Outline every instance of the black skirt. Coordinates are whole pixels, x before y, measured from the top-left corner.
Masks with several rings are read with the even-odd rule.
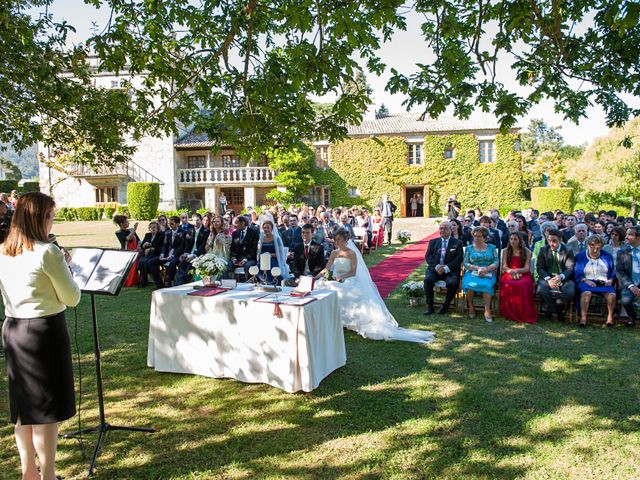
[[[76,414],[74,384],[70,340],[65,319],[64,312],[52,316],[40,318],[22,319],[7,317],[4,322],[2,336],[8,373],[11,419],[15,424],[19,417],[22,425],[43,424],[59,422],[71,417]]]

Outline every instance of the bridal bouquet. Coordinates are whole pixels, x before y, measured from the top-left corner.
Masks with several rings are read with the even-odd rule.
[[[396,237],[397,240],[404,244],[410,240],[411,238],[411,232],[410,232],[406,230],[401,230],[397,232]]]
[[[212,253],[208,253],[194,259],[191,265],[195,273],[204,279],[206,277],[216,277],[221,275],[227,271],[228,266],[226,261],[222,258]]]

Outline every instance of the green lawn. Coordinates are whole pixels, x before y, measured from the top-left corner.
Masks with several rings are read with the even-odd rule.
[[[518,325],[498,318],[493,324],[451,316],[422,317],[422,308],[410,308],[397,289],[387,302],[402,326],[435,330],[438,341],[429,345],[367,340],[346,331],[347,365],[325,379],[317,390],[307,394],[288,394],[272,387],[192,376],[158,373],[146,367],[150,290],[126,289],[118,299],[98,298],[108,421],[114,424],[153,426],[159,430],[153,434],[110,432],[99,459],[96,479],[340,478],[449,479],[474,478],[640,479],[640,406],[638,332],[622,328],[608,329],[593,327],[579,331],[571,326],[542,321],[539,325]],[[88,297],[78,307],[78,339],[83,369],[82,421],[87,427],[98,423]],[[82,461],[77,441],[61,440],[59,448],[59,471],[66,479],[83,477],[88,460]],[[18,478],[18,460],[10,425],[3,423],[0,433],[0,478]],[[366,260],[372,263],[396,249],[388,246]],[[78,417],[63,424],[61,431],[74,430]],[[0,395],[0,412],[8,412],[7,395]],[[6,371],[2,364],[0,390],[6,391]],[[87,451],[91,453],[96,436],[86,436]],[[73,341],[74,325],[73,309],[67,315]],[[411,279],[419,279],[424,271],[418,268]]]

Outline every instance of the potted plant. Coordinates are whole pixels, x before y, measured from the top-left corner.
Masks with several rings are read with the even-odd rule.
[[[422,283],[415,281],[411,282],[408,282],[402,285],[402,289],[406,296],[409,298],[410,306],[416,306],[420,303],[420,299],[424,296],[423,287]]]
[[[410,232],[406,230],[401,230],[396,233],[396,238],[400,243],[404,244],[408,242],[411,238],[411,232]]]
[[[215,280],[227,271],[228,266],[226,261],[222,258],[212,253],[208,253],[193,260],[192,265],[192,271],[194,272],[202,278],[203,285],[207,286],[215,284]]]

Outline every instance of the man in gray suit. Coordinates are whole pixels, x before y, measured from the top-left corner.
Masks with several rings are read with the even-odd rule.
[[[547,317],[551,317],[553,313],[557,313],[558,321],[564,321],[566,305],[574,299],[575,287],[573,276],[575,261],[573,252],[562,243],[562,233],[556,229],[552,229],[547,232],[547,245],[542,247],[538,255],[536,264],[538,275],[538,291],[547,306]]]
[[[616,274],[621,292],[621,303],[627,314],[629,319],[626,324],[629,327],[634,327],[636,323],[637,317],[634,304],[640,302],[640,226],[633,226],[627,230],[626,237],[627,246],[618,251],[616,265]]]

